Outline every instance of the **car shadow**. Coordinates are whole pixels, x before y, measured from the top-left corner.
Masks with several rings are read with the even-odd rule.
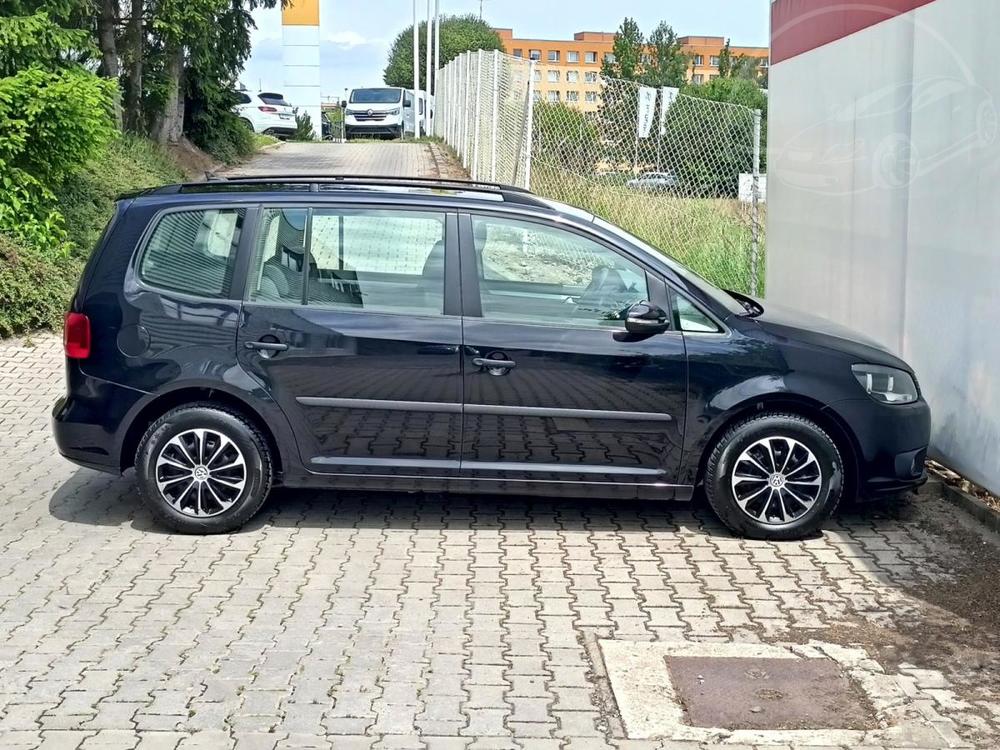
[[[255,533],[267,527],[286,528],[291,527],[371,529],[532,530],[591,533],[642,531],[648,533],[703,534],[714,537],[734,538],[716,518],[699,492],[691,502],[573,498],[557,499],[515,495],[440,493],[412,493],[392,491],[299,490],[279,487],[273,491],[261,511],[236,534]],[[172,533],[143,506],[130,471],[121,478],[79,468],[53,494],[48,502],[51,516],[68,523],[101,526],[130,525],[134,530],[160,534]],[[845,506],[826,528],[831,531],[844,526],[898,524],[906,513],[907,503],[893,500]]]

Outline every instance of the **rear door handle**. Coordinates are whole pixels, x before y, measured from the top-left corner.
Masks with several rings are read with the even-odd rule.
[[[517,363],[511,360],[496,359],[492,359],[480,357],[476,357],[472,361],[475,366],[488,368],[507,369],[514,368]]]
[[[280,342],[258,341],[249,341],[245,343],[245,348],[271,352],[278,352],[288,350],[288,345]]]

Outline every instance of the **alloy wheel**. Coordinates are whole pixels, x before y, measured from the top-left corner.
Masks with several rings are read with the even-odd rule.
[[[800,441],[783,435],[759,439],[744,450],[734,464],[731,482],[732,493],[742,511],[758,522],[767,525],[783,525],[798,519],[810,510],[820,497],[823,485],[822,469],[814,453]]]
[[[233,441],[219,431],[208,429],[190,429],[175,435],[163,447],[156,459],[155,480],[160,493],[170,506],[183,515],[201,518],[218,515],[225,512],[240,498],[247,481],[247,467],[243,454]]]

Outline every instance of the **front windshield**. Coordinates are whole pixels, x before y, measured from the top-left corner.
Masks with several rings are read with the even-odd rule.
[[[401,95],[401,89],[395,88],[374,88],[370,89],[356,89],[351,92],[350,103],[371,104],[390,104],[399,102]]]
[[[735,314],[743,314],[747,312],[746,308],[730,295],[693,271],[684,266],[671,256],[619,227],[595,216],[593,220],[596,225],[649,252],[661,257],[674,272],[700,289],[729,311]]]

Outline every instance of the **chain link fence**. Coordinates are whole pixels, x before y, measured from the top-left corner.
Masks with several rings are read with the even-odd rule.
[[[468,52],[440,71],[437,134],[453,147],[473,178],[527,186],[538,194],[584,208],[632,232],[720,286],[754,294],[764,294],[765,222],[762,183],[761,112],[746,107],[679,94],[676,89],[645,87],[633,81],[599,78],[596,102],[564,102],[552,86],[536,93],[537,63],[492,52]]]
[[[463,53],[439,71],[436,90],[434,126],[436,134],[453,148],[472,178],[528,187],[530,183],[530,162],[533,106],[530,64],[499,52],[478,50]]]

